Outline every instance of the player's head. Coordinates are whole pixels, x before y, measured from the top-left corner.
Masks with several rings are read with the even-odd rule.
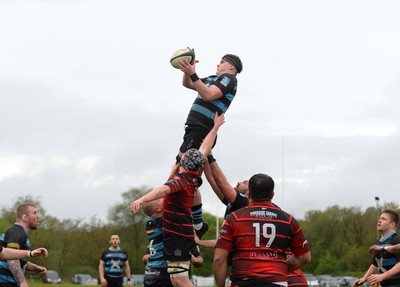
[[[243,194],[247,194],[248,192],[249,180],[247,179],[237,183],[236,187],[234,189],[238,192]]]
[[[236,55],[232,54],[227,54],[222,57],[222,60],[227,62],[235,68],[236,72],[236,73],[240,73],[242,71],[243,67],[241,59]]]
[[[396,212],[395,211],[386,209],[387,210],[383,210],[380,217],[378,221],[378,230],[392,229],[396,230],[397,227],[399,222],[399,214]]]
[[[192,171],[197,171],[202,170],[202,169],[204,165],[204,157],[202,153],[197,149],[192,148],[188,150],[187,150],[185,154],[180,163],[180,164],[185,170]]]
[[[269,201],[273,198],[274,194],[274,183],[273,179],[269,176],[265,174],[256,174],[251,177],[249,181],[249,195],[251,200],[254,201]]]
[[[17,222],[18,222],[24,226],[24,228],[26,228],[30,230],[35,230],[39,228],[39,221],[40,217],[37,209],[35,205],[31,203],[25,203],[27,204],[22,204],[17,207]]]
[[[111,236],[109,242],[113,248],[117,248],[118,247],[120,243],[120,239],[118,235],[115,234]]]
[[[162,209],[163,198],[161,198],[151,201],[142,203],[142,208],[145,214],[150,217],[154,216],[158,214],[162,215],[162,213],[163,207]]]

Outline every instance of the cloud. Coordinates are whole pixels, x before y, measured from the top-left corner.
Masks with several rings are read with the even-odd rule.
[[[0,25],[12,28],[0,30],[2,63],[0,70],[0,187],[3,205],[10,204],[16,196],[29,193],[42,197],[44,208],[59,218],[92,217],[106,218],[107,208],[120,201],[120,194],[132,187],[161,185],[165,182],[182,139],[186,115],[196,94],[182,87],[180,71],[170,67],[169,58],[174,50],[188,46],[195,48],[198,60],[197,71],[200,77],[214,73],[221,56],[227,52],[238,54],[243,60],[245,70],[238,76],[239,84],[238,93],[226,116],[227,122],[221,129],[214,153],[223,170],[233,185],[257,172],[268,172],[277,182],[276,203],[299,216],[311,209],[321,209],[334,204],[366,207],[374,205],[374,196],[379,196],[382,201],[396,201],[398,164],[399,116],[397,101],[400,92],[399,21],[397,14],[399,4],[395,1],[380,2],[340,1],[332,5],[321,1],[248,3],[241,1],[206,2],[191,13],[177,2],[153,1],[149,2],[111,1],[63,1],[51,2],[39,0],[0,4]],[[216,198],[206,182],[202,189],[205,211],[223,213],[224,206],[216,206]]]

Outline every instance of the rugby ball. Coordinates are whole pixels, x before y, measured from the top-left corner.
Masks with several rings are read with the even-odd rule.
[[[176,51],[172,54],[170,61],[171,64],[174,68],[179,69],[179,63],[183,60],[185,59],[186,60],[191,64],[194,62],[195,58],[195,54],[193,49],[188,48],[184,48]]]

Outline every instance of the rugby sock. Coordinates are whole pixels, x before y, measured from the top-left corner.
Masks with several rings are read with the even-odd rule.
[[[202,208],[202,204],[200,204],[198,205],[192,206],[192,213],[193,225],[195,229],[195,230],[199,230],[202,228],[203,224]]]

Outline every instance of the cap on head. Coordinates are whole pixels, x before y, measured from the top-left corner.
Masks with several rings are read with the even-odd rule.
[[[227,62],[233,66],[234,66],[238,74],[239,73],[242,71],[243,67],[241,59],[236,55],[231,54],[227,54],[223,56],[222,59],[223,60]]]
[[[180,163],[183,168],[190,171],[196,171],[201,170],[204,165],[204,156],[199,150],[192,148],[188,150],[187,150],[185,154]]]
[[[249,181],[249,194],[251,199],[255,201],[263,201],[272,199],[274,194],[274,183],[273,179],[269,176],[265,174],[256,174],[251,177]]]

